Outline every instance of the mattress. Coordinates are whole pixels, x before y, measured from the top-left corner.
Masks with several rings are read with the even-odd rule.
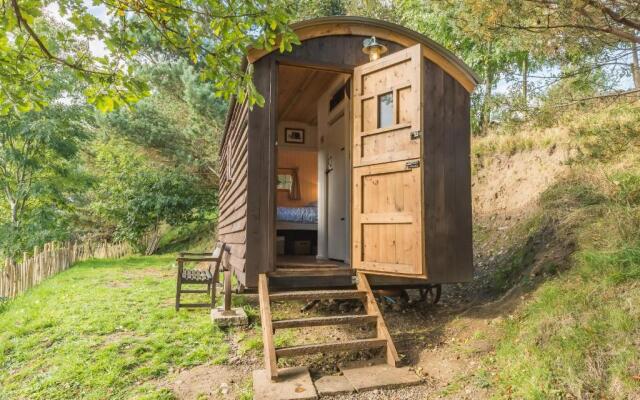
[[[284,222],[298,223],[317,224],[318,220],[318,216],[317,207],[277,207],[277,221]]]

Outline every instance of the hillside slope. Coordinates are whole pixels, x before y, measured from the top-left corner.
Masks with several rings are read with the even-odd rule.
[[[593,107],[594,112],[571,111],[561,116],[555,129],[526,129],[508,136],[489,136],[475,141],[474,213],[478,280],[474,285],[483,289],[487,298],[499,298],[479,307],[486,310],[497,308],[507,312],[499,318],[499,327],[491,331],[497,344],[481,361],[482,366],[474,374],[490,394],[510,398],[601,398],[640,399],[640,104],[618,103]]]

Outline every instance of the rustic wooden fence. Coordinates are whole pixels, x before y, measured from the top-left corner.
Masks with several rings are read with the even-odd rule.
[[[94,258],[119,258],[132,253],[130,246],[124,243],[111,244],[104,242],[99,243],[88,242],[84,243],[48,243],[41,249],[35,248],[31,257],[24,253],[21,264],[7,259],[3,268],[0,264],[0,297],[11,298],[38,284],[47,278],[67,269],[76,262]]]

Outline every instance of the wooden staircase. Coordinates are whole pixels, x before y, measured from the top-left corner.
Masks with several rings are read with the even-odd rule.
[[[357,273],[357,287],[354,291],[350,289],[340,290],[312,290],[279,292],[269,293],[269,277],[265,274],[260,274],[258,287],[263,338],[265,363],[267,372],[273,381],[278,377],[277,361],[279,357],[288,357],[318,353],[323,353],[353,351],[368,349],[385,349],[386,362],[390,365],[397,366],[399,359],[396,349],[365,274]],[[304,345],[276,348],[273,339],[273,335],[277,329],[335,325],[376,324],[376,338]],[[362,301],[366,311],[366,315],[341,315],[322,317],[278,320],[272,320],[271,309],[271,301],[312,300],[322,300],[325,299],[356,299]]]

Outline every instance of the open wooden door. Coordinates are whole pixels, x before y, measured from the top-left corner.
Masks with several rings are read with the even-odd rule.
[[[368,273],[422,278],[426,278],[423,231],[423,207],[421,143],[423,120],[423,89],[424,63],[421,44],[411,47],[355,68],[354,73],[353,120],[354,124],[352,146],[353,155],[352,240],[352,267]]]

